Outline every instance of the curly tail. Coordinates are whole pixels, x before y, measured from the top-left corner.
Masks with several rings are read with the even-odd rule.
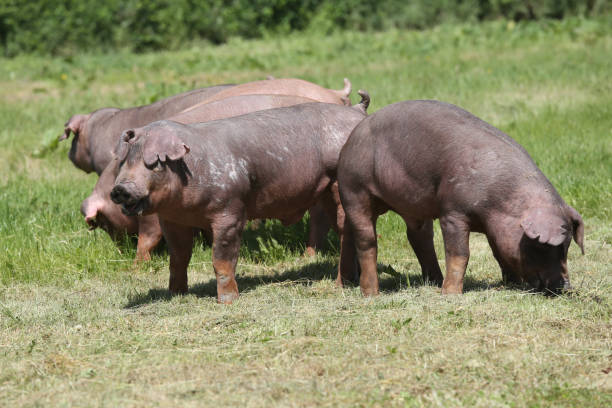
[[[361,101],[356,105],[352,107],[367,115],[367,108],[369,107],[370,101],[370,96],[368,92],[364,90],[359,90],[358,93],[361,97]]]

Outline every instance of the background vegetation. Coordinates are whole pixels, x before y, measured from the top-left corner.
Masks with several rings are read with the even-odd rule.
[[[573,407],[612,406],[612,84],[611,80],[612,20],[608,15],[594,19],[574,18],[539,21],[496,21],[479,24],[444,24],[424,31],[338,32],[311,31],[251,41],[233,37],[220,47],[194,43],[178,51],[134,54],[127,50],[51,57],[28,55],[0,59],[0,342],[0,405],[13,406],[380,406]],[[422,284],[418,263],[405,238],[404,225],[394,213],[379,219],[381,297],[364,300],[357,288],[335,289],[333,282],[337,261],[336,238],[330,233],[328,249],[314,259],[302,258],[305,222],[287,229],[274,222],[245,235],[238,269],[241,298],[231,306],[216,305],[210,248],[197,246],[189,269],[190,294],[172,298],[167,293],[168,259],[163,248],[148,265],[131,269],[135,249],[129,242],[117,247],[102,231],[89,232],[79,212],[80,203],[90,192],[97,178],[76,170],[67,158],[68,144],[55,142],[70,115],[105,106],[132,107],[198,86],[263,79],[268,75],[302,78],[337,89],[345,76],[372,95],[371,112],[398,100],[432,98],[458,104],[510,134],[528,150],[567,202],[582,212],[586,225],[586,256],[572,244],[568,260],[574,293],[551,298],[532,293],[527,288],[503,286],[501,274],[483,235],[473,234],[464,296],[440,296],[439,289]],[[436,225],[436,250],[444,267],[441,233]]]
[[[326,33],[341,29],[362,30],[378,30],[394,28],[426,28],[443,22],[476,21],[504,18],[516,21],[573,16],[598,16],[610,10],[610,2],[606,0],[383,0],[104,0],[36,0],[30,1],[0,0],[0,44],[4,56],[33,52],[61,55],[71,55],[78,51],[105,50],[123,48],[139,52],[156,49],[176,49],[198,40],[221,43],[234,36],[250,38],[299,30],[309,30]]]

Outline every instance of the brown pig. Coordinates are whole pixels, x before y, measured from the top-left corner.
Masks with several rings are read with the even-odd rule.
[[[321,200],[328,214],[336,223],[342,241],[343,214],[336,188],[335,175],[339,152],[351,131],[364,117],[369,98],[365,93],[359,106],[349,107],[323,103],[311,103],[256,112],[227,119],[189,125],[168,121],[155,122],[142,128],[127,130],[116,149],[120,170],[110,197],[129,215],[158,213],[170,254],[170,277],[169,288],[172,293],[187,293],[187,267],[191,258],[193,241],[192,228],[211,229],[213,234],[213,266],[217,279],[217,301],[230,304],[238,295],[235,272],[243,227],[248,219],[277,218],[287,225],[297,222],[314,203]],[[344,258],[341,248],[341,265]]]
[[[469,233],[473,231],[485,234],[506,280],[518,282],[525,281],[541,290],[554,291],[569,287],[567,255],[572,236],[584,254],[583,243],[584,224],[578,212],[566,204],[523,147],[507,135],[466,111],[453,105],[436,101],[406,101],[387,106],[367,118],[355,128],[341,153],[338,168],[338,180],[341,199],[346,213],[345,241],[354,240],[361,271],[359,281],[363,295],[378,294],[376,218],[388,210],[396,211],[405,220],[408,238],[420,263],[424,279],[441,284],[443,294],[462,294],[464,276],[469,257]],[[446,275],[443,280],[434,249],[432,220],[439,218],[445,246]],[[355,269],[349,264],[338,275],[338,284],[355,277]]]
[[[69,154],[70,159],[76,167],[88,173],[93,172],[100,174],[112,160],[112,151],[121,133],[128,128],[142,126],[150,122],[170,117],[212,96],[217,93],[232,87],[234,85],[220,85],[190,91],[169,97],[148,105],[125,109],[113,108],[103,108],[86,115],[79,114],[71,117],[65,124],[64,132],[60,137],[60,141],[68,139],[72,132],[74,136]]]
[[[102,173],[91,195],[82,202],[81,211],[91,229],[101,226],[113,239],[129,234],[138,234],[138,240],[136,257],[135,261],[149,260],[151,251],[157,246],[163,236],[157,215],[129,216],[122,213],[121,208],[110,200],[110,193],[114,185],[115,179],[119,171],[117,160],[113,160]],[[313,101],[306,98],[284,95],[244,95],[232,97],[200,106],[178,114],[168,119],[173,121],[186,124],[202,122],[226,118],[260,110],[289,106]],[[310,224],[311,236],[309,246],[313,251],[319,235],[323,235],[329,229],[328,222],[321,208],[317,206],[315,211],[311,211],[311,220]]]

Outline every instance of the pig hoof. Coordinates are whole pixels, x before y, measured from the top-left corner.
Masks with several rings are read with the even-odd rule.
[[[228,293],[219,294],[218,297],[217,302],[221,304],[230,304],[236,299],[240,296],[237,292],[230,292]]]
[[[378,289],[362,288],[361,292],[364,297],[372,297],[380,295]]]
[[[461,288],[451,287],[443,287],[441,293],[444,295],[458,295],[462,294],[462,290]]]

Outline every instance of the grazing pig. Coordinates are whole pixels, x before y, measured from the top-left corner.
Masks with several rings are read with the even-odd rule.
[[[110,193],[114,185],[115,179],[119,171],[117,160],[112,160],[101,174],[91,195],[82,202],[81,211],[90,229],[103,228],[114,240],[128,234],[138,234],[136,262],[150,259],[150,253],[158,244],[163,236],[157,215],[153,214],[139,217],[126,215],[121,212],[121,208],[110,200]],[[311,99],[285,95],[246,95],[232,97],[200,106],[196,109],[191,109],[168,118],[176,122],[186,124],[202,122],[226,118],[256,111],[313,102]],[[314,235],[319,231],[326,233],[329,228],[327,220],[324,213],[320,210],[311,212],[311,219],[310,228]],[[316,247],[316,240],[312,237],[309,247]]]
[[[469,231],[485,233],[506,280],[519,282],[524,280],[540,290],[555,291],[570,286],[566,262],[568,249],[572,236],[583,252],[583,221],[577,211],[565,203],[525,150],[514,140],[499,130],[456,106],[436,101],[405,101],[385,107],[363,121],[355,128],[341,153],[338,168],[338,180],[341,199],[346,214],[345,241],[354,240],[361,272],[359,281],[363,295],[378,294],[376,218],[391,208],[403,218],[407,227],[407,235],[421,266],[424,279],[442,284],[442,294],[461,294],[469,254]],[[446,276],[443,281],[433,244],[433,221],[439,217],[445,246]],[[347,263],[347,268],[338,272],[338,284],[355,277],[355,270]]]
[[[349,107],[320,103],[311,103],[256,112],[232,118],[191,125],[185,125],[170,121],[159,121],[141,128],[128,130],[123,134],[116,151],[120,169],[111,196],[127,215],[158,213],[170,254],[170,273],[169,288],[172,293],[187,293],[187,267],[191,258],[193,241],[192,228],[211,229],[213,234],[213,266],[217,280],[217,301],[230,304],[238,295],[235,271],[243,227],[248,219],[277,218],[287,225],[297,222],[314,203],[321,200],[328,214],[338,226],[342,244],[343,213],[340,204],[335,181],[336,166],[340,150],[354,127],[364,118],[369,99],[363,92],[363,100],[358,106]],[[341,248],[341,264],[345,258]]]
[[[151,122],[172,116],[212,96],[217,93],[232,87],[234,85],[220,85],[186,92],[161,100],[149,105],[125,109],[111,108],[103,108],[86,115],[74,115],[66,122],[64,132],[60,137],[60,141],[69,138],[70,134],[74,134],[69,156],[74,165],[87,173],[94,171],[99,175],[112,159],[112,151],[123,130],[134,127],[143,126]]]

